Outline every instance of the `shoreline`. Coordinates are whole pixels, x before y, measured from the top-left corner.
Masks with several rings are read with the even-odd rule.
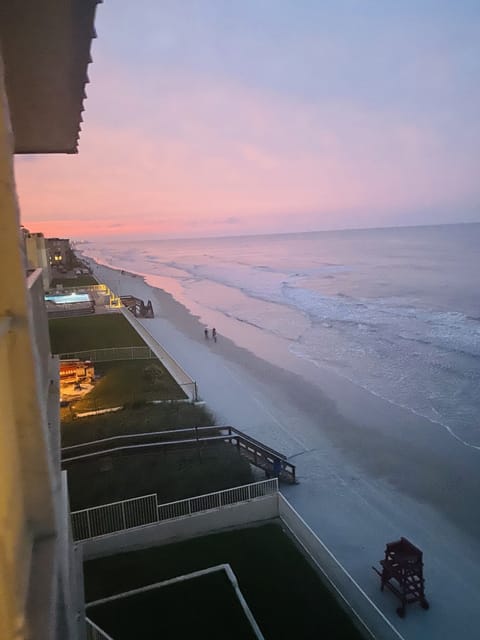
[[[273,341],[260,345],[256,354],[220,335],[217,344],[203,339],[203,324],[169,293],[146,283],[143,276],[99,264],[95,269],[107,283],[119,281],[145,300],[151,298],[156,314],[156,319],[140,321],[144,328],[166,347],[198,383],[200,394],[216,415],[287,454],[297,464],[300,485],[282,490],[294,506],[345,565],[382,610],[389,616],[392,601],[378,594],[378,584],[355,553],[361,551],[368,568],[382,556],[385,542],[403,535],[409,537],[421,547],[437,573],[437,580],[427,573],[427,580],[434,599],[455,601],[462,618],[474,615],[469,602],[480,579],[479,518],[476,514],[478,492],[474,488],[480,485],[478,452],[467,449],[433,423],[370,394],[359,387],[345,384],[338,390],[338,380],[325,380],[327,374],[319,375],[315,385],[308,378],[314,365],[302,366],[290,372],[294,357],[284,349],[271,353],[280,343]],[[433,616],[410,615],[402,624],[410,629],[405,638],[456,637],[442,634],[442,630],[452,628],[453,617],[460,624],[457,615],[444,618],[435,635],[430,635]],[[446,595],[444,570],[459,572],[462,583]],[[262,352],[269,352],[274,364],[262,358]],[[468,638],[470,626],[457,636]],[[460,606],[460,595],[464,589],[464,605]]]
[[[451,461],[452,456],[461,457],[462,451],[471,461],[473,472],[480,463],[480,455],[476,446],[467,444],[443,425],[386,399],[327,369],[322,370],[314,364],[291,355],[285,348],[284,341],[271,336],[257,345],[260,351],[254,354],[248,347],[240,346],[230,339],[219,334],[217,350],[225,357],[236,360],[242,366],[253,369],[253,375],[260,370],[287,387],[297,377],[302,377],[303,391],[300,398],[290,398],[293,403],[309,403],[321,401],[327,410],[323,416],[327,418],[322,427],[330,432],[334,445],[351,454],[355,463],[371,471],[376,461],[366,459],[371,457],[369,447],[362,444],[362,437],[378,438],[385,447],[389,438],[394,450],[402,449],[402,458],[406,455],[417,458],[417,472],[422,473],[422,461],[414,450],[420,448],[424,457],[435,455],[435,440],[442,441],[444,451],[438,454],[437,468],[442,469]],[[98,265],[102,268],[118,273],[142,283],[146,291],[151,291],[165,312],[160,315],[167,317],[174,316],[176,325],[192,339],[204,342],[203,331],[205,324],[170,293],[148,283],[146,276],[104,265]],[[402,461],[390,458],[390,467],[386,466],[386,461],[377,461],[375,474],[380,477],[389,476],[389,480],[398,488],[406,489],[403,468],[395,475],[395,469]],[[438,506],[442,501],[429,499],[428,493],[423,492],[422,498]],[[332,423],[335,419],[343,425],[343,432],[333,429]],[[480,520],[472,533],[480,536]],[[418,492],[409,484],[412,497],[418,497]],[[316,385],[312,380],[314,374],[318,375]],[[251,366],[253,358],[257,360],[255,367]],[[449,437],[454,440],[449,446]],[[242,429],[248,429],[248,425],[243,425]],[[148,321],[144,328],[148,331]],[[302,455],[301,451],[292,455]],[[255,332],[248,327],[249,333]]]
[[[235,346],[263,359],[271,364],[285,369],[284,363],[285,357],[288,361],[288,369],[304,377],[307,383],[316,380],[320,388],[325,391],[330,398],[341,405],[345,417],[354,421],[358,419],[357,405],[365,394],[372,397],[370,404],[374,403],[377,398],[380,404],[388,405],[394,411],[403,411],[411,414],[417,419],[438,427],[459,444],[480,454],[480,442],[466,440],[446,423],[424,414],[406,405],[401,404],[373,390],[358,380],[354,380],[347,376],[315,361],[283,349],[286,339],[264,331],[255,325],[226,315],[219,311],[208,310],[192,302],[187,303],[176,298],[174,293],[161,287],[166,278],[157,274],[144,274],[101,263],[96,263],[103,267],[133,278],[140,278],[146,287],[172,297],[173,301],[181,306],[186,313],[199,321],[201,327],[221,326],[227,323],[231,329],[224,337],[231,341]],[[355,398],[355,405],[351,411],[345,403],[344,393],[338,394],[339,386],[347,389],[349,395]],[[256,353],[242,344],[255,343],[260,330],[262,338],[256,343],[260,350]],[[268,344],[267,349],[262,349],[265,340]],[[198,306],[198,314],[194,310]],[[273,307],[277,303],[271,303]]]

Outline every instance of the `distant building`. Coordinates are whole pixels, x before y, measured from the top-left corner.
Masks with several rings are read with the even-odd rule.
[[[51,282],[51,271],[50,262],[48,254],[47,242],[42,233],[30,233],[28,232],[24,234],[27,265],[27,269],[42,269],[42,279],[44,290],[48,290]]]
[[[47,242],[48,256],[51,267],[64,267],[67,269],[72,269],[72,261],[73,253],[71,248],[69,239],[55,238],[49,238],[45,241]]]

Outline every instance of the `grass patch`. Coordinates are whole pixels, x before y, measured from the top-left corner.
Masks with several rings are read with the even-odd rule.
[[[160,502],[167,502],[253,482],[253,477],[249,463],[238,454],[235,448],[226,443],[202,444],[198,447],[166,448],[152,452],[130,453],[67,464],[71,509],[75,510],[157,492]],[[214,416],[203,406],[198,406],[188,403],[171,403],[158,405],[146,405],[136,408],[130,407],[115,413],[62,421],[62,446],[69,446],[112,436],[157,431],[196,426],[209,426],[215,423]]]
[[[121,313],[107,314],[57,319],[53,319],[49,321],[50,338],[52,353],[63,353],[115,347],[136,346],[146,346],[144,341]]]
[[[51,283],[51,288],[54,288],[58,285],[62,285],[64,288],[75,287],[94,285],[98,284],[97,280],[91,275],[85,275],[78,276],[73,278],[54,278]]]
[[[250,466],[245,458],[241,457],[233,446],[225,443],[206,444],[202,443],[197,447],[181,448],[173,451],[169,448],[160,448],[152,452],[128,453],[67,464],[70,501],[71,509],[76,510],[149,494],[157,492],[159,501],[165,503],[253,482]]]
[[[185,394],[162,364],[156,359],[135,360],[95,363],[95,373],[102,376],[96,383],[93,389],[80,400],[73,403],[72,411],[80,412],[141,403],[152,400],[171,400],[186,399]],[[149,375],[152,370],[156,372],[155,376]]]
[[[119,435],[151,432],[185,427],[202,426],[210,426],[215,424],[215,417],[203,406],[198,406],[188,403],[175,403],[158,405],[145,405],[134,408],[130,406],[118,412],[82,418],[73,420],[68,408],[64,411],[65,415],[61,425],[62,447]]]
[[[213,573],[129,597],[90,609],[88,615],[92,613],[96,622],[102,629],[106,629],[117,640],[137,638],[140,631],[142,640],[157,640],[161,638],[215,638],[233,640],[255,640],[256,636],[224,571],[218,571]],[[212,601],[215,605],[215,616],[204,614],[212,608]],[[183,611],[189,615],[179,615],[179,602]]]
[[[238,578],[240,588],[255,618],[266,638],[300,638],[304,639],[333,638],[337,640],[360,640],[362,637],[349,618],[322,582],[313,568],[277,524],[269,524],[264,526],[216,534],[174,544],[92,560],[84,564],[86,595],[87,602],[222,563],[229,563]],[[123,635],[120,619],[126,620],[129,610],[125,600],[121,600],[102,619],[102,625],[108,633],[119,639],[133,636]],[[141,627],[142,620],[132,616],[131,624],[136,624],[134,636],[149,638],[148,630]],[[155,608],[159,617],[168,604],[159,592]],[[216,602],[209,602],[203,611],[206,617],[217,614]],[[99,621],[96,607],[88,612],[94,621]],[[186,637],[207,638],[216,636],[196,635]]]

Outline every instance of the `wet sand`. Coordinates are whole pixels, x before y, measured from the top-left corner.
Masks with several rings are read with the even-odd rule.
[[[480,594],[480,518],[478,504],[480,489],[480,451],[469,448],[457,441],[442,427],[399,407],[395,406],[336,376],[292,355],[284,341],[266,336],[251,326],[238,327],[238,343],[249,345],[249,349],[241,347],[220,334],[216,343],[203,337],[204,325],[168,294],[145,283],[141,277],[97,266],[95,275],[123,295],[128,293],[152,301],[156,315],[153,320],[142,320],[142,324],[177,360],[198,383],[199,391],[220,422],[232,424],[288,455],[297,466],[299,485],[281,489],[288,499],[406,638],[479,638],[480,612],[477,605]],[[397,603],[393,596],[379,591],[378,579],[370,567],[382,558],[385,542],[407,536],[424,551],[427,596],[433,608],[426,613],[416,605],[409,607],[406,620],[399,620],[395,614]]]

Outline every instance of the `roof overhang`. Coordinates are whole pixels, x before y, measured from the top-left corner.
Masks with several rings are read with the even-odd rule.
[[[16,153],[76,153],[81,126],[85,86],[88,82],[87,67],[91,61],[90,54],[91,40],[95,37],[94,24],[96,5],[103,0],[16,0],[0,3],[0,43],[5,71],[6,88],[14,136]]]

